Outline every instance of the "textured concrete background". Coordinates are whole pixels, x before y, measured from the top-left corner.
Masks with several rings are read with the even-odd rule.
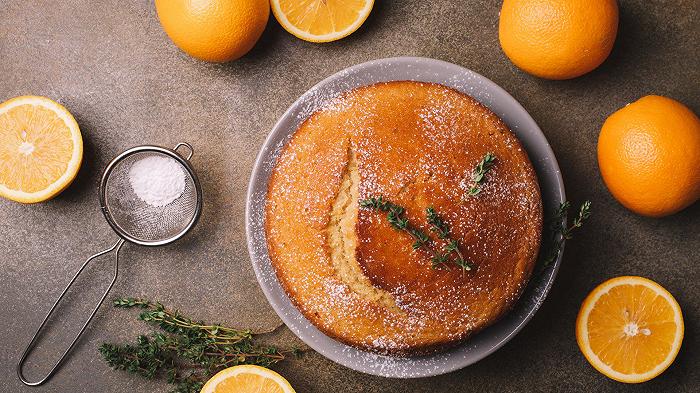
[[[698,331],[700,327],[699,251],[700,247],[700,203],[672,217],[657,220],[638,217],[617,204],[604,187],[597,168],[595,150],[598,131],[606,116],[623,105],[651,92],[677,98],[700,114],[700,6],[696,0],[621,0],[621,28],[614,51],[601,68],[582,78],[561,82],[538,80],[516,69],[501,53],[496,35],[500,1],[378,1],[370,18],[358,32],[339,42],[323,45],[303,42],[284,32],[273,17],[257,47],[242,60],[224,65],[205,64],[178,52],[161,30],[151,1],[41,1],[1,0],[0,5],[0,101],[22,94],[46,95],[62,103],[76,116],[85,140],[85,161],[74,185],[53,201],[29,207],[0,199],[0,321],[0,391],[29,392],[15,377],[14,364],[50,305],[83,259],[116,240],[98,209],[97,189],[100,173],[109,160],[128,147],[148,143],[170,146],[186,140],[197,148],[193,163],[200,175],[206,201],[202,219],[191,235],[174,245],[152,249],[125,245],[122,266],[113,295],[145,296],[176,307],[195,318],[264,330],[280,323],[256,283],[246,250],[243,212],[248,178],[257,152],[275,121],[298,96],[324,77],[346,67],[372,59],[401,55],[429,56],[469,67],[495,81],[522,103],[545,132],[562,166],[568,195],[573,202],[592,199],[593,218],[568,246],[562,269],[548,300],[527,327],[501,350],[477,364],[452,374],[419,380],[393,380],[358,374],[312,353],[276,368],[301,392],[443,392],[464,391],[515,392],[519,391],[664,392],[694,392],[700,382]],[[686,323],[686,338],[676,362],[660,378],[638,386],[618,384],[593,370],[579,353],[574,336],[574,321],[581,301],[594,286],[608,278],[624,274],[640,275],[655,279],[673,293],[682,306]],[[108,369],[96,351],[100,342],[129,340],[150,328],[135,319],[135,313],[103,307],[67,363],[50,383],[33,392],[96,392],[168,391],[168,384],[150,382]],[[78,325],[81,305],[93,302],[109,276],[110,260],[96,263],[71,297],[27,368],[28,375],[40,375]],[[284,329],[271,340],[283,346],[300,343]]]

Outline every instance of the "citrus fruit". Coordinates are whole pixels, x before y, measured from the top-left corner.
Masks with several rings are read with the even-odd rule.
[[[677,212],[697,201],[700,196],[700,119],[687,107],[675,100],[659,96],[646,96],[612,114],[604,123],[598,141],[598,161],[603,180],[612,194],[622,205],[639,214],[654,217],[666,216]]]
[[[616,38],[618,26],[618,8],[616,0],[504,0],[500,14],[499,25],[499,38],[502,49],[509,59],[519,68],[538,77],[557,80],[574,78],[587,73],[598,67],[608,57]]]
[[[74,179],[81,165],[83,150],[82,138],[78,125],[72,115],[61,105],[47,98],[38,96],[20,96],[0,104],[0,196],[23,203],[33,203],[45,201],[55,196],[65,189]]]
[[[373,8],[374,0],[271,0],[272,9],[275,17],[285,30],[301,39],[312,42],[328,42],[337,40],[345,37],[356,31],[365,21]]]
[[[263,367],[252,365],[239,365],[222,370],[207,381],[200,393],[296,393],[291,386],[282,376],[273,371]]]
[[[608,280],[594,289],[583,302],[576,323],[576,336],[579,347],[590,364],[600,372],[608,377],[621,382],[636,383],[647,381],[661,374],[674,360],[680,348],[684,333],[684,324],[680,307],[672,295],[657,283],[645,278],[633,276],[624,276]]]
[[[213,62],[225,62],[237,59],[241,57],[251,50],[262,34],[266,26],[269,16],[269,0],[155,0],[156,9],[161,25],[172,41],[182,50],[192,56],[201,60]]]

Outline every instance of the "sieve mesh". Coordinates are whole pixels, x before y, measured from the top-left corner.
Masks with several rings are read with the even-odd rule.
[[[117,226],[123,233],[145,243],[154,243],[163,242],[178,236],[188,229],[188,225],[194,220],[197,213],[198,195],[193,177],[189,170],[177,160],[185,176],[185,187],[181,196],[169,204],[161,207],[152,206],[141,200],[135,193],[129,180],[129,173],[132,165],[142,159],[155,156],[173,158],[164,153],[147,150],[133,153],[116,162],[104,183],[103,191],[104,195],[105,214],[111,217],[112,224]]]

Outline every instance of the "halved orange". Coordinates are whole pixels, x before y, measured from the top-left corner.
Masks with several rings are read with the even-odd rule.
[[[291,386],[281,375],[269,369],[263,367],[252,365],[239,365],[222,370],[211,378],[202,388],[201,393],[296,393]]]
[[[81,165],[83,150],[82,137],[77,123],[68,110],[61,105],[47,98],[38,96],[20,96],[0,104],[0,196],[23,203],[34,203],[48,200],[61,192],[73,181]]]
[[[591,365],[609,378],[626,383],[637,383],[649,380],[657,376],[667,369],[674,360],[680,349],[684,333],[684,324],[680,307],[672,295],[665,289],[654,281],[642,277],[632,276],[623,276],[608,280],[594,289],[584,301],[579,312],[576,324],[576,336],[579,347]]]
[[[301,39],[312,42],[330,42],[346,37],[358,29],[368,17],[373,7],[374,0],[271,0],[272,11],[275,17],[285,30]]]

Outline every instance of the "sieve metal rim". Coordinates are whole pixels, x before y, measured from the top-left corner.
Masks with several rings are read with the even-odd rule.
[[[152,145],[143,145],[134,147],[127,150],[118,155],[108,164],[103,173],[99,188],[99,198],[100,208],[107,222],[120,237],[132,243],[144,246],[154,247],[169,244],[181,238],[195,226],[200,217],[202,209],[202,192],[200,183],[196,174],[189,161],[193,151],[192,147],[188,144],[184,143],[180,143],[173,149]],[[132,155],[144,152],[153,152],[165,154],[179,162],[186,170],[192,179],[197,197],[195,209],[193,216],[188,224],[177,234],[169,238],[156,241],[144,241],[132,236],[119,225],[113,218],[106,201],[106,186],[108,178],[118,163]],[[180,146],[184,146],[190,149],[190,155],[186,158],[176,151]]]

